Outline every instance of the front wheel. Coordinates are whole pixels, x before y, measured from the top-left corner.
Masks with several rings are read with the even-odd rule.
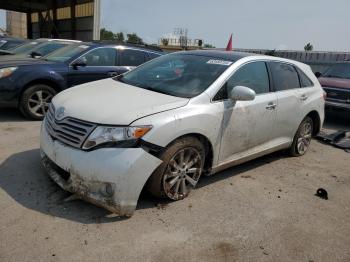
[[[313,131],[313,122],[311,118],[309,117],[305,117],[303,121],[301,123],[294,137],[293,142],[289,150],[290,155],[295,156],[301,156],[305,154],[311,142]]]
[[[37,84],[30,87],[23,92],[20,102],[19,106],[20,110],[24,116],[30,119],[37,120],[42,120],[44,117],[48,108],[50,102],[53,97],[57,92],[51,87],[47,85],[41,84]]]
[[[198,139],[191,137],[186,137],[176,141],[167,148],[160,157],[164,161],[155,171],[148,182],[148,191],[154,196],[176,200],[184,199],[196,185],[202,173],[205,159],[205,152],[203,144]]]

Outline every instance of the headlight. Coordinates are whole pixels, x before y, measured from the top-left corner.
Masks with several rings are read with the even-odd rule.
[[[114,143],[116,144],[126,142],[136,142],[140,138],[144,136],[153,126],[144,126],[122,127],[118,127],[98,126],[90,135],[85,142],[82,149],[90,149],[98,145],[109,143]]]
[[[7,67],[9,68],[4,68],[0,69],[0,78],[2,78],[10,76],[17,68],[18,67]]]

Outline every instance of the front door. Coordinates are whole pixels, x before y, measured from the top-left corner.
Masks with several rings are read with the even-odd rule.
[[[231,161],[233,157],[237,155],[269,142],[275,137],[275,127],[277,99],[275,93],[270,92],[270,82],[266,64],[262,61],[248,63],[239,68],[227,82],[223,88],[228,94],[233,87],[238,86],[245,86],[253,89],[256,93],[255,99],[251,101],[239,101],[235,102],[225,97],[220,97],[223,108],[223,115],[221,129],[221,142],[219,158],[219,164]]]
[[[114,76],[118,74],[118,69],[116,65],[117,55],[117,51],[115,48],[107,47],[101,47],[90,51],[78,59],[85,62],[85,66],[79,66],[75,67],[70,65],[68,80],[69,86],[72,86],[84,83],[102,79]]]

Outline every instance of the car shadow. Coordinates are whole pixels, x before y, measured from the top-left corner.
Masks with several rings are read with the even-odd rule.
[[[50,216],[59,217],[81,223],[86,224],[96,224],[107,223],[125,220],[126,218],[115,215],[104,209],[81,200],[77,200],[68,202],[63,201],[71,195],[71,194],[63,190],[47,176],[40,163],[40,156],[39,149],[34,149],[14,154],[5,160],[0,166],[0,187],[14,200],[25,207]],[[226,170],[210,177],[203,177],[198,184],[199,189],[200,188],[216,182],[239,174],[246,171],[268,163],[270,163],[284,156],[280,153],[275,153]],[[138,201],[137,210],[155,208],[162,209],[169,204],[171,204],[171,201],[163,200],[153,197],[143,191]]]
[[[345,111],[336,111],[326,110],[325,119],[324,125],[323,128],[335,130],[350,131],[350,113]]]
[[[207,186],[225,179],[239,175],[253,169],[260,167],[264,165],[269,164],[282,158],[288,157],[284,151],[279,151],[251,160],[242,164],[229,168],[210,176],[202,176],[198,183],[196,187],[199,188]]]
[[[0,187],[14,200],[25,207],[51,216],[59,217],[85,224],[108,223],[127,219],[128,218],[118,216],[104,209],[81,200],[77,200],[68,202],[63,201],[71,195],[71,194],[63,190],[48,177],[41,165],[40,160],[40,154],[39,149],[35,149],[14,154],[5,160],[0,166]],[[155,208],[157,201],[149,196],[144,196],[139,202],[137,209]]]
[[[0,111],[0,122],[19,122],[30,121],[26,119],[22,116],[22,115],[18,109],[12,108],[1,108]]]

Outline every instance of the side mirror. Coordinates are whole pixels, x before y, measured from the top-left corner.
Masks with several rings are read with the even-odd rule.
[[[43,55],[37,52],[34,51],[29,54],[31,58],[39,58]]]
[[[318,72],[315,72],[315,76],[318,78],[322,76],[322,73]]]
[[[86,59],[84,58],[80,58],[76,60],[72,63],[72,67],[75,69],[77,69],[79,67],[83,67],[87,65],[86,63]]]
[[[229,95],[229,98],[234,101],[250,101],[255,99],[255,95],[256,95],[255,91],[250,88],[243,86],[235,86],[231,91]]]

